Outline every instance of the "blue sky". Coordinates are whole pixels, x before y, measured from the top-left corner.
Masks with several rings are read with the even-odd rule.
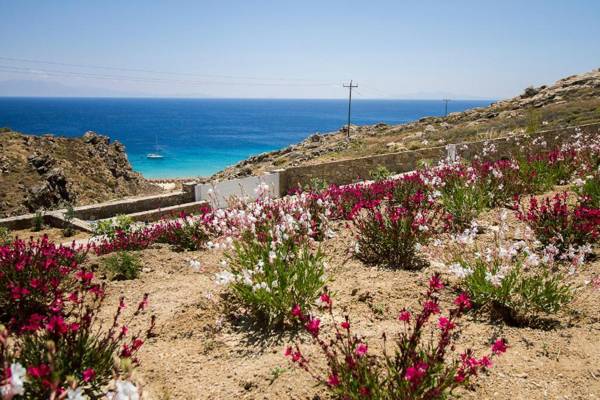
[[[91,95],[218,97],[336,98],[347,95],[341,83],[352,78],[358,82],[357,97],[374,98],[461,97],[504,98],[519,94],[525,86],[551,83],[562,77],[600,67],[600,1],[385,1],[259,1],[136,1],[56,1],[0,0],[0,94]]]

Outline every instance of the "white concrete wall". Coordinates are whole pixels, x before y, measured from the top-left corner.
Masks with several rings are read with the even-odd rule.
[[[272,197],[279,197],[279,173],[275,172],[259,176],[253,176],[214,183],[200,184],[195,186],[195,201],[206,200],[212,205],[222,208],[227,206],[227,200],[234,196],[239,197],[247,197],[254,200],[257,196],[255,189],[262,183],[268,185]]]

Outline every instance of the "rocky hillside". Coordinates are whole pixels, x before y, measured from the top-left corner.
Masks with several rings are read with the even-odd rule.
[[[41,209],[54,209],[66,203],[81,205],[104,201],[127,196],[159,192],[159,188],[146,182],[140,174],[133,171],[126,155],[124,146],[116,141],[111,144],[109,138],[89,131],[80,138],[67,138],[50,135],[32,136],[14,132],[5,128],[0,133],[0,216],[8,216],[31,212]]]
[[[600,69],[591,72],[564,78],[550,86],[532,87],[525,89],[523,94],[511,99],[499,101],[485,108],[477,108],[458,113],[452,113],[445,117],[429,117],[407,124],[391,126],[382,123],[370,126],[351,126],[351,139],[346,141],[346,129],[323,135],[315,134],[298,144],[292,145],[280,150],[261,154],[240,162],[214,175],[211,179],[227,179],[259,173],[279,168],[324,162],[399,151],[409,150],[502,136],[513,133],[531,132],[541,129],[583,124],[600,121]]]

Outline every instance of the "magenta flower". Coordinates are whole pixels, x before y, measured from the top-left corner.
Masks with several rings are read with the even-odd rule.
[[[506,343],[504,339],[497,339],[492,346],[492,352],[495,354],[500,354],[506,352],[507,348],[507,347]]]
[[[332,387],[335,387],[340,385],[340,381],[338,376],[335,374],[333,374],[328,377],[327,384]]]
[[[411,317],[411,313],[409,311],[405,310],[401,311],[398,317],[399,320],[407,323],[409,322]]]
[[[310,318],[306,324],[305,325],[306,329],[314,336],[318,336],[320,327],[320,320],[317,318]]]
[[[445,332],[449,331],[455,328],[455,323],[450,320],[446,317],[440,317],[438,321],[438,325],[441,330]]]
[[[470,298],[467,293],[463,292],[463,293],[459,294],[454,301],[455,306],[456,305],[461,309],[467,310],[471,308],[472,304]]]
[[[93,380],[94,379],[96,374],[95,373],[94,369],[90,368],[88,368],[82,372],[83,381],[85,382],[89,382]]]
[[[368,350],[368,345],[363,343],[361,343],[356,347],[355,352],[355,353],[359,358],[365,356]]]

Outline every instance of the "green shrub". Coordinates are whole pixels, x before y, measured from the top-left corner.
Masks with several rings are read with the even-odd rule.
[[[6,227],[0,226],[0,246],[8,245],[12,243],[12,238],[10,230]]]
[[[268,328],[281,328],[289,321],[291,308],[297,306],[309,310],[321,292],[325,278],[323,255],[320,251],[313,253],[306,242],[296,243],[290,240],[272,247],[272,241],[260,242],[250,234],[246,234],[239,240],[235,242],[233,251],[227,255],[229,270],[221,273],[220,278],[228,285],[233,298],[233,304],[244,309],[258,325]]]
[[[193,251],[203,249],[210,238],[210,233],[200,219],[195,221],[185,217],[180,220],[174,221],[170,221],[156,227],[156,230],[160,232],[157,242],[170,244],[178,251],[188,250]]]
[[[527,111],[526,124],[526,132],[529,133],[534,133],[539,130],[541,126],[541,122],[542,118],[540,110],[530,109]]]
[[[451,217],[451,228],[455,230],[463,230],[470,226],[471,224],[486,207],[488,203],[488,197],[483,185],[467,182],[462,180],[455,183],[456,184],[446,185],[442,190],[440,200],[444,209]]]
[[[374,169],[369,172],[369,174],[372,180],[377,181],[381,181],[386,180],[390,178],[392,174],[385,166],[379,165]]]
[[[32,225],[32,231],[34,232],[38,232],[42,230],[44,225],[44,212],[40,210],[37,210],[33,218]]]
[[[596,172],[595,174],[587,177],[586,178],[577,189],[577,192],[581,199],[583,204],[587,207],[595,208],[600,209],[600,172]]]
[[[321,178],[315,177],[316,178],[311,178],[310,182],[304,186],[303,190],[309,192],[318,193],[323,191],[328,188],[328,182]]]
[[[130,216],[126,215],[118,215],[114,218],[105,220],[97,221],[94,227],[94,236],[100,236],[104,235],[110,238],[114,238],[117,231],[121,231],[126,233],[130,232],[132,226],[134,222]]]
[[[463,260],[458,263],[464,272],[468,271],[462,283],[463,288],[469,295],[475,307],[481,309],[489,311],[493,318],[499,318],[511,325],[526,325],[537,322],[540,316],[549,316],[556,313],[572,299],[572,291],[569,285],[563,282],[563,276],[559,273],[552,272],[545,266],[541,265],[532,267],[525,271],[522,258],[515,260],[515,264],[507,272],[505,264],[496,259],[489,262],[477,257],[474,261],[468,262]]]
[[[139,256],[135,253],[124,251],[120,251],[103,259],[103,266],[110,280],[128,280],[137,278],[141,269],[141,262]]]
[[[71,224],[75,216],[74,210],[72,204],[68,203],[67,203],[65,212],[63,214],[64,220],[66,221],[67,225],[63,230],[63,236],[66,237],[70,237],[74,235],[75,234],[75,230],[72,226]]]
[[[412,270],[422,268],[423,260],[419,256],[417,250],[418,245],[423,244],[430,236],[433,230],[432,221],[427,211],[416,208],[412,209],[399,206],[382,206],[366,210],[355,221],[358,232],[355,256],[360,260],[368,264],[380,265],[392,268],[398,268]]]

